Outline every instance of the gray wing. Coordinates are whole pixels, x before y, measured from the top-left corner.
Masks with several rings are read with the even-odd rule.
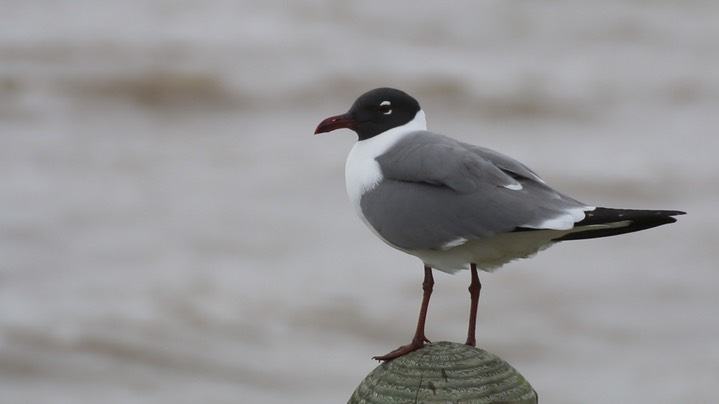
[[[525,165],[505,155],[490,149],[469,144],[463,143],[467,148],[471,150],[479,157],[489,161],[505,173],[518,180],[523,183],[530,182],[536,182],[551,193],[554,193],[557,198],[569,203],[573,202],[576,206],[584,208],[589,206],[560,192],[548,186],[544,180],[535,172]]]
[[[521,163],[507,156],[493,150],[486,148],[465,143],[461,143],[467,148],[481,158],[487,160],[506,173],[517,176],[522,177],[544,183],[544,181],[533,170]]]
[[[467,240],[490,237],[520,228],[548,228],[563,230],[571,228],[574,222],[581,220],[586,205],[563,195],[545,184],[534,172],[515,160],[490,150],[470,145],[430,132],[418,132],[403,139],[377,159],[385,178],[375,188],[364,194],[361,200],[361,208],[366,219],[385,240],[403,249],[445,249]]]

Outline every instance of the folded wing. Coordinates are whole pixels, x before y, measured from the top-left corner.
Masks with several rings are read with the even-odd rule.
[[[486,238],[520,229],[540,229],[567,230],[586,217],[583,212],[594,209],[549,187],[531,170],[517,161],[491,150],[470,145],[430,132],[417,132],[401,140],[378,159],[384,178],[375,188],[363,195],[361,205],[364,216],[382,238],[391,244],[407,250],[424,249],[446,249],[474,239]]]

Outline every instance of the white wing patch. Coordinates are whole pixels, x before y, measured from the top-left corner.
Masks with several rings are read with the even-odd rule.
[[[460,237],[454,240],[448,242],[444,244],[440,247],[440,250],[447,250],[456,247],[460,246],[466,243],[468,240]]]
[[[534,226],[523,226],[526,227],[540,229],[563,230],[568,230],[573,228],[576,223],[584,219],[586,216],[584,212],[594,210],[594,207],[579,207],[565,210],[564,214],[545,220]]]
[[[512,190],[519,190],[523,189],[523,186],[519,183],[517,182],[512,183],[507,185],[504,185],[505,188]]]

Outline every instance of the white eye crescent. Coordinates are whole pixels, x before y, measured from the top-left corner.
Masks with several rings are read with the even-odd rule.
[[[388,115],[392,113],[391,103],[388,101],[384,101],[380,103],[379,110],[381,112],[385,115]]]

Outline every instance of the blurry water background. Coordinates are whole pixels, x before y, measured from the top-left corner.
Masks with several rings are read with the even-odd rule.
[[[677,224],[617,238],[566,243],[482,277],[478,345],[505,358],[529,378],[544,403],[715,403],[719,370],[719,7],[711,0],[415,2],[309,0],[294,2],[207,0],[51,1],[1,0],[0,5],[0,403],[342,403],[376,363],[369,359],[410,340],[420,300],[421,262],[383,245],[357,219],[344,193],[343,162],[356,137],[348,131],[312,136],[318,121],[346,110],[359,94],[377,86],[398,86],[419,98],[431,129],[498,150],[528,164],[556,187],[585,202],[606,206],[687,210]],[[464,341],[468,305],[468,272],[438,275],[426,331],[431,339]]]

